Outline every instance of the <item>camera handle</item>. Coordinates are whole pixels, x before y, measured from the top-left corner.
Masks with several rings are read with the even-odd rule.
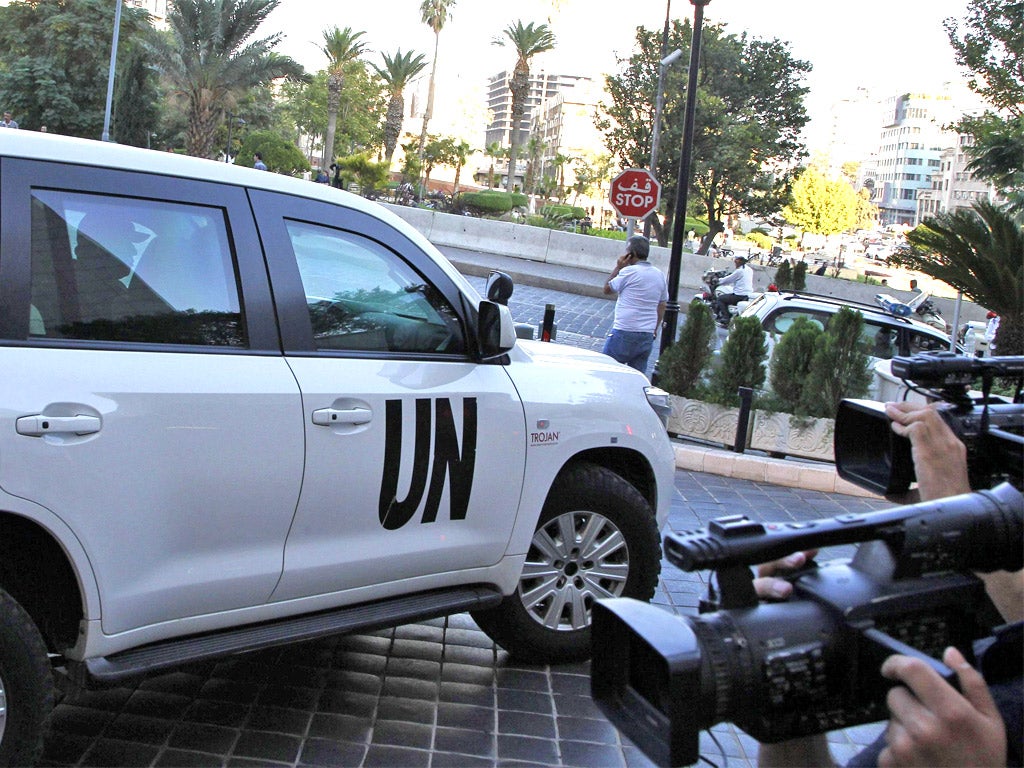
[[[864,649],[870,656],[875,657],[879,668],[888,655],[900,654],[917,659],[924,662],[959,692],[961,692],[958,675],[944,663],[908,645],[873,627],[862,630],[861,634],[866,642]]]

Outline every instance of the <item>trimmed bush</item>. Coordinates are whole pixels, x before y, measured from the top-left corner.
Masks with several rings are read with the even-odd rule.
[[[513,196],[506,192],[487,190],[487,191],[463,193],[460,198],[462,205],[480,215],[499,215],[510,212],[513,207]]]
[[[659,385],[672,394],[687,397],[692,396],[699,387],[702,373],[707,366],[712,356],[716,334],[716,324],[710,308],[703,302],[695,298],[688,307],[686,317],[675,342],[661,354],[658,361]]]
[[[769,250],[774,246],[775,242],[771,237],[762,231],[754,230],[745,235],[745,238],[759,248],[765,250]]]
[[[733,320],[731,329],[721,351],[721,366],[712,373],[707,400],[726,406],[734,406],[739,404],[738,387],[760,388],[766,377],[766,361],[768,349],[763,328],[758,317],[749,317],[737,317]]]
[[[830,320],[826,329],[817,340],[802,394],[800,408],[803,414],[814,417],[835,418],[840,401],[844,398],[856,398],[865,395],[871,382],[872,373],[869,363],[867,344],[862,337],[863,317],[860,312],[844,306]]]
[[[798,316],[776,345],[772,354],[769,378],[776,406],[782,411],[797,415],[807,415],[800,413],[811,363],[818,340],[824,332],[817,323],[804,316]]]
[[[557,218],[562,220],[573,219],[581,219],[587,216],[586,212],[583,208],[576,206],[551,204],[543,206],[539,212],[543,217]]]

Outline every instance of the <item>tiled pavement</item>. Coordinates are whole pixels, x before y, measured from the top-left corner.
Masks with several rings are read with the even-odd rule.
[[[589,665],[529,666],[514,664],[503,650],[495,647],[466,614],[376,632],[335,638],[195,665],[126,687],[73,694],[56,709],[44,752],[44,766],[418,766],[429,768],[452,766],[647,766],[650,762],[603,717],[589,697]],[[883,508],[886,502],[761,484],[677,470],[669,529],[700,527],[713,517],[741,512],[766,520],[801,520]],[[703,589],[702,574],[684,573],[665,562],[654,602],[670,610],[692,614]],[[724,723],[714,728],[717,746],[704,734],[702,752],[717,765],[750,766],[756,747],[751,739]],[[835,755],[843,761],[880,731],[877,724],[831,734]]]

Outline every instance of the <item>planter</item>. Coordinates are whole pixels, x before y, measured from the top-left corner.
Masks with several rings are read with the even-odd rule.
[[[752,424],[745,447],[778,455],[796,456],[830,462],[834,461],[833,439],[834,435],[834,420],[821,418],[795,418],[785,413],[773,413],[755,410],[752,414]],[[670,434],[716,443],[732,448],[735,444],[739,412],[737,407],[728,407],[671,395],[672,410],[667,429]]]
[[[735,407],[728,407],[671,395],[672,411],[667,428],[669,433],[721,444],[731,448],[735,444],[739,410]]]
[[[752,449],[765,451],[774,454],[791,455],[833,462],[834,457],[833,443],[835,420],[825,418],[794,418],[790,414],[755,411],[751,433],[750,445]]]

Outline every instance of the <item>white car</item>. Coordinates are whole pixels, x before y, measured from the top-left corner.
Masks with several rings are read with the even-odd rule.
[[[53,660],[78,684],[108,683],[187,662],[325,635],[468,611],[496,641],[526,660],[585,659],[590,649],[590,607],[599,597],[652,597],[660,566],[660,535],[673,491],[674,455],[657,407],[666,400],[643,375],[602,355],[549,343],[517,341],[506,305],[511,281],[497,274],[482,298],[422,235],[374,203],[323,185],[215,162],[23,131],[7,131],[0,143],[0,642],[0,765],[27,765],[37,756],[41,727],[53,700]]]
[[[888,312],[880,306],[847,301],[813,294],[782,292],[767,292],[754,299],[743,311],[741,316],[756,316],[765,331],[770,357],[777,342],[798,317],[807,317],[824,330],[832,316],[843,306],[858,310],[864,318],[863,337],[868,345],[872,366],[896,356],[905,356],[925,352],[949,350],[950,338],[937,329],[910,316]],[[868,394],[876,398],[880,393],[879,387],[884,383],[877,375]]]

